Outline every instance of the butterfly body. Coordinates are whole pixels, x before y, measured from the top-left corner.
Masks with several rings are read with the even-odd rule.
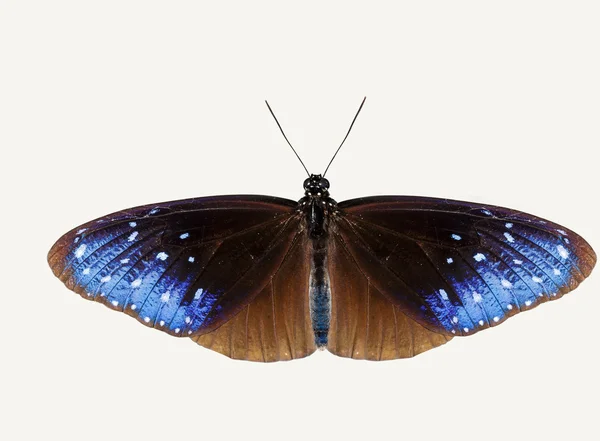
[[[81,296],[133,317],[143,324],[177,337],[190,337],[199,344],[233,358],[257,361],[276,361],[305,357],[320,347],[342,357],[378,360],[410,357],[443,344],[455,336],[467,336],[500,324],[513,315],[568,293],[590,274],[597,258],[588,243],[572,231],[534,216],[499,207],[442,199],[402,196],[367,197],[338,203],[329,196],[329,182],[319,175],[311,175],[304,183],[305,196],[297,202],[268,196],[217,196],[162,203],[124,210],[77,227],[60,238],[50,251],[47,259],[56,276]]]
[[[315,345],[319,348],[325,348],[327,344],[327,337],[329,330],[331,310],[331,300],[327,270],[328,231],[330,216],[337,211],[337,203],[329,195],[329,181],[321,176],[312,174],[304,183],[305,197],[298,202],[298,209],[304,213],[311,244],[311,269],[309,287],[310,314],[315,341]]]

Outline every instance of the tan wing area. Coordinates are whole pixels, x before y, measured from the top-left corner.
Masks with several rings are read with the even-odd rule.
[[[309,246],[305,243],[307,235],[299,234],[298,240],[293,246],[277,273],[257,297],[230,320],[215,330],[206,334],[192,337],[198,344],[234,359],[264,362],[288,360],[306,357],[316,350],[310,317],[308,289],[309,291]]]
[[[410,357],[446,343],[452,337],[430,331],[401,312],[399,308],[387,300],[367,279],[338,240],[332,238],[328,259],[331,291],[331,319],[327,350],[338,356],[372,360],[387,360]]]

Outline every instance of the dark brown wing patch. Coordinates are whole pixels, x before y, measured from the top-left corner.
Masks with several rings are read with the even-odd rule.
[[[358,359],[379,360],[386,360],[410,357],[441,345],[450,340],[450,336],[430,331],[406,315],[382,295],[371,283],[344,248],[344,244],[334,236],[330,242],[329,259],[329,269],[331,292],[331,318],[327,349],[336,355]]]
[[[280,361],[306,357],[316,350],[310,317],[308,294],[309,284],[309,247],[306,234],[299,234],[295,242],[280,268],[261,292],[233,318],[214,331],[192,338],[200,345],[235,359],[266,362]]]

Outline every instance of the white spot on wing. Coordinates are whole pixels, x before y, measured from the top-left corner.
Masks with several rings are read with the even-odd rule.
[[[510,243],[514,242],[514,238],[513,237],[510,233],[506,232],[505,231],[504,235],[508,242]]]
[[[513,227],[513,223],[506,223],[505,226],[508,230],[509,229]]]
[[[543,281],[540,277],[534,276],[532,276],[532,281],[536,283],[542,283]]]
[[[131,233],[128,238],[128,241],[131,242],[135,240],[139,233],[136,231],[135,231]]]
[[[504,278],[501,282],[502,286],[506,288],[512,288],[513,284],[509,281],[505,279]]]
[[[196,300],[200,299],[203,293],[203,289],[201,288],[199,288],[196,292],[194,296],[195,301]]]
[[[86,244],[82,244],[76,249],[75,253],[75,257],[77,258],[81,258],[84,254],[87,247],[87,245]]]
[[[184,233],[179,236],[180,238],[181,239],[185,239],[189,237],[189,233],[185,232],[187,233]]]
[[[133,228],[133,227],[137,226],[137,223],[135,222],[129,222],[129,226]]]
[[[527,300],[526,302],[525,300],[525,305],[528,306],[529,306],[533,303],[532,302],[531,300]]]
[[[125,259],[120,260],[120,263],[125,264],[129,262],[130,260],[129,258],[125,258]]]
[[[473,300],[477,303],[481,302],[482,301],[482,297],[479,293],[475,292],[473,292]]]
[[[485,255],[481,253],[478,253],[473,256],[473,258],[478,262],[482,262],[480,261],[486,260],[486,259]]]
[[[196,259],[192,256],[191,255],[188,259],[189,262],[193,263],[195,260]]]
[[[149,319],[151,318],[147,316],[145,317],[144,318],[144,322],[149,323],[151,319]]]
[[[137,309],[137,305],[133,304],[132,303],[131,308],[132,310],[136,310]]]
[[[118,306],[119,302],[116,300],[112,300],[111,302],[113,306],[116,306],[114,307]]]
[[[191,322],[191,317],[187,316],[185,318],[185,323],[188,324]]]
[[[459,317],[455,316],[452,318],[452,322],[454,323],[458,323],[458,318]]]
[[[88,228],[83,228],[79,230],[75,233],[78,235],[86,231],[87,229]]]
[[[168,258],[168,254],[165,253],[165,252],[161,252],[157,254],[156,258],[161,260],[164,261]]]
[[[513,305],[511,304],[507,304],[507,308],[508,310],[512,310],[513,309]]]
[[[166,302],[169,301],[170,297],[170,291],[167,291],[161,295],[161,300],[162,302]]]
[[[499,322],[500,318],[498,316],[494,316],[496,317],[493,317],[493,321],[495,322]]]
[[[100,280],[101,283],[105,283],[111,280],[111,276],[109,275],[102,277]]]
[[[440,289],[439,292],[440,295],[442,299],[447,300],[448,300],[448,296],[446,291],[444,289]]]
[[[90,273],[90,268],[85,268],[82,272],[82,274],[86,275]]]
[[[484,325],[484,321],[483,320],[479,320],[479,322],[478,322],[480,326],[483,326]]]
[[[553,271],[554,275],[558,275],[557,276],[561,274],[561,271],[558,269],[554,268]]]
[[[136,279],[131,283],[131,287],[137,288],[137,287],[141,286],[142,282],[142,279],[138,279],[140,278]]]
[[[560,229],[555,230],[560,233],[562,235],[567,235],[567,234],[564,230]]]
[[[453,263],[453,259],[451,258],[447,258],[447,263],[449,264]]]
[[[165,321],[164,320],[160,320],[159,324],[160,326],[164,326],[165,325]]]
[[[515,259],[514,258],[513,263],[517,265],[520,265],[524,262],[521,260]]]
[[[560,256],[564,259],[566,259],[569,255],[569,251],[561,245],[558,245],[557,247],[557,251],[558,251]]]
[[[461,236],[460,236],[456,234],[452,234],[451,237],[453,239],[458,241],[462,239]]]

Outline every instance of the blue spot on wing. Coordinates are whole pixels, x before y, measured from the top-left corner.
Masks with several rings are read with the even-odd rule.
[[[113,242],[113,246],[108,249],[100,248],[96,253],[91,255],[74,269],[74,273],[72,277],[72,282],[77,286],[86,288],[86,293],[90,293],[94,298],[102,292],[106,292],[111,291],[116,284],[129,272],[133,265],[156,246],[156,237],[149,235],[135,243],[125,242],[126,243]]]
[[[515,219],[494,218],[475,226],[480,239],[480,246],[461,247],[458,243],[454,248],[422,245],[423,249],[445,283],[440,288],[443,293],[434,304],[430,297],[422,296],[431,307],[439,322],[446,330],[458,335],[467,335],[485,328],[497,325],[518,312],[532,308],[543,302],[556,299],[575,288],[591,270],[584,252],[574,246],[572,240],[583,241],[573,233],[571,241],[563,235],[552,226]],[[444,304],[443,308],[439,308],[439,300]]]
[[[512,243],[508,241],[496,231],[485,230],[481,229],[481,234],[491,250],[503,251],[507,254],[509,261],[513,263],[512,267],[519,271],[523,278],[534,291],[539,289],[539,283],[534,281],[541,278],[544,282],[543,287],[546,294],[550,294],[560,291],[565,292],[569,291],[569,284],[571,280],[570,274],[574,272],[580,274],[577,268],[569,262],[559,260],[550,252],[546,248],[539,245],[539,236],[535,242],[529,233],[527,238],[524,232],[520,234],[513,233]],[[514,264],[515,259],[524,263],[518,265]],[[558,275],[555,270],[559,271]]]
[[[133,221],[127,219],[118,222],[108,223],[97,229],[81,229],[72,245],[59,263],[62,268],[59,275],[66,284],[85,298],[98,301],[113,309],[125,312],[148,326],[153,326],[174,335],[189,335],[199,330],[211,311],[217,306],[219,296],[195,287],[202,268],[187,258],[189,251],[177,246],[167,253],[161,243],[164,225],[140,219]],[[189,295],[191,289],[202,295]]]

